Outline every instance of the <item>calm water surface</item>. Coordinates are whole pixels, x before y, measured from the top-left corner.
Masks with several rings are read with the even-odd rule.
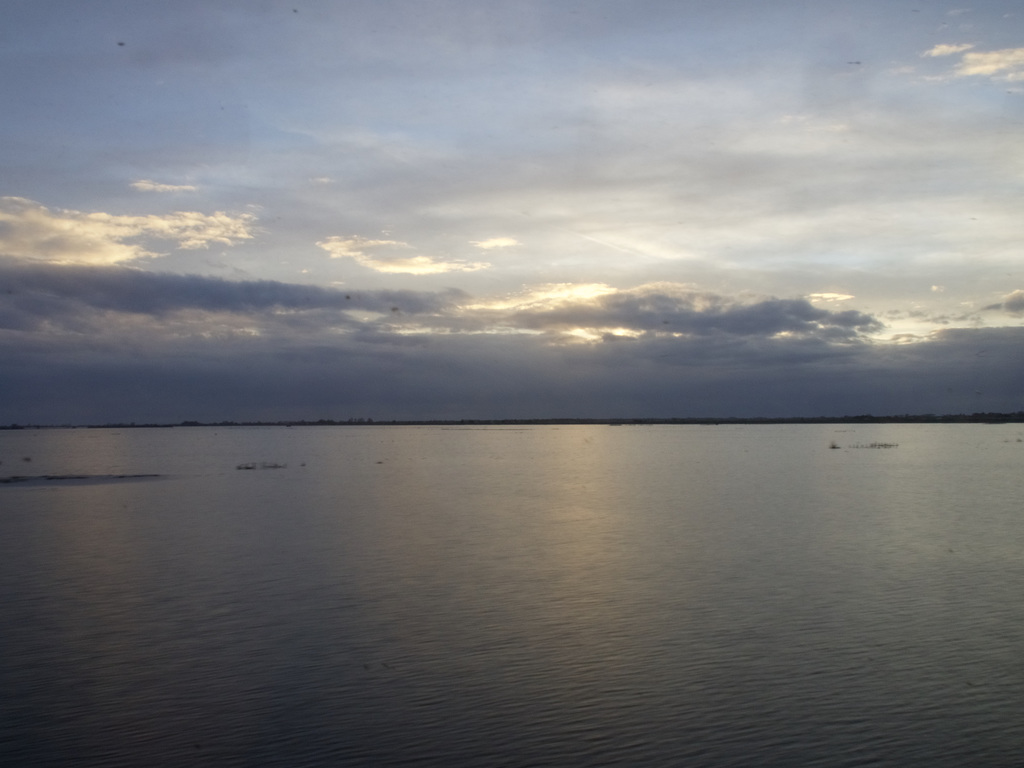
[[[688,427],[366,427],[1,431],[0,477],[82,474],[94,478],[0,484],[0,766],[313,765],[1017,766],[1024,756],[1024,428],[1018,425]],[[263,462],[287,466],[246,471],[237,465]],[[117,479],[135,474],[160,474],[159,479]]]

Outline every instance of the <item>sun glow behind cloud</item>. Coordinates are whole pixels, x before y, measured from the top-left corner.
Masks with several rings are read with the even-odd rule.
[[[545,284],[528,288],[519,293],[501,298],[496,298],[468,305],[464,309],[471,310],[521,310],[526,311],[547,308],[568,302],[586,301],[617,292],[611,286],[601,283],[575,284],[567,283]]]

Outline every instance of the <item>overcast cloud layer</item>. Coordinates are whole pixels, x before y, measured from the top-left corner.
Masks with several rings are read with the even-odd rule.
[[[1,29],[0,260],[0,423],[216,420],[840,415],[1024,410],[1024,16],[1013,3],[659,1],[467,2],[462,1],[134,3],[8,3]]]

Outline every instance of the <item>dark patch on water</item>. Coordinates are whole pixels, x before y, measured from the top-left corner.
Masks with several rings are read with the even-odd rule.
[[[53,483],[68,485],[94,484],[157,479],[167,476],[159,474],[92,475],[76,474],[68,475],[54,475],[24,476],[20,475],[0,477],[0,484],[38,485]]]

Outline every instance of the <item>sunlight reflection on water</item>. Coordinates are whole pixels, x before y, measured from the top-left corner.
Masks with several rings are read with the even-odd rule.
[[[0,432],[0,461],[31,454],[34,473],[160,473],[160,482],[0,488],[0,676],[5,692],[0,729],[0,760],[5,764],[127,765],[181,763],[200,757],[226,765],[396,764],[787,765],[1012,765],[1024,740],[1018,713],[1024,694],[1020,667],[1024,533],[1017,507],[1022,452],[1014,426],[942,425],[857,427],[856,435],[825,426],[459,429],[415,427]],[[237,471],[246,461],[279,464],[276,469]],[[852,448],[872,441],[898,443],[887,451]]]

